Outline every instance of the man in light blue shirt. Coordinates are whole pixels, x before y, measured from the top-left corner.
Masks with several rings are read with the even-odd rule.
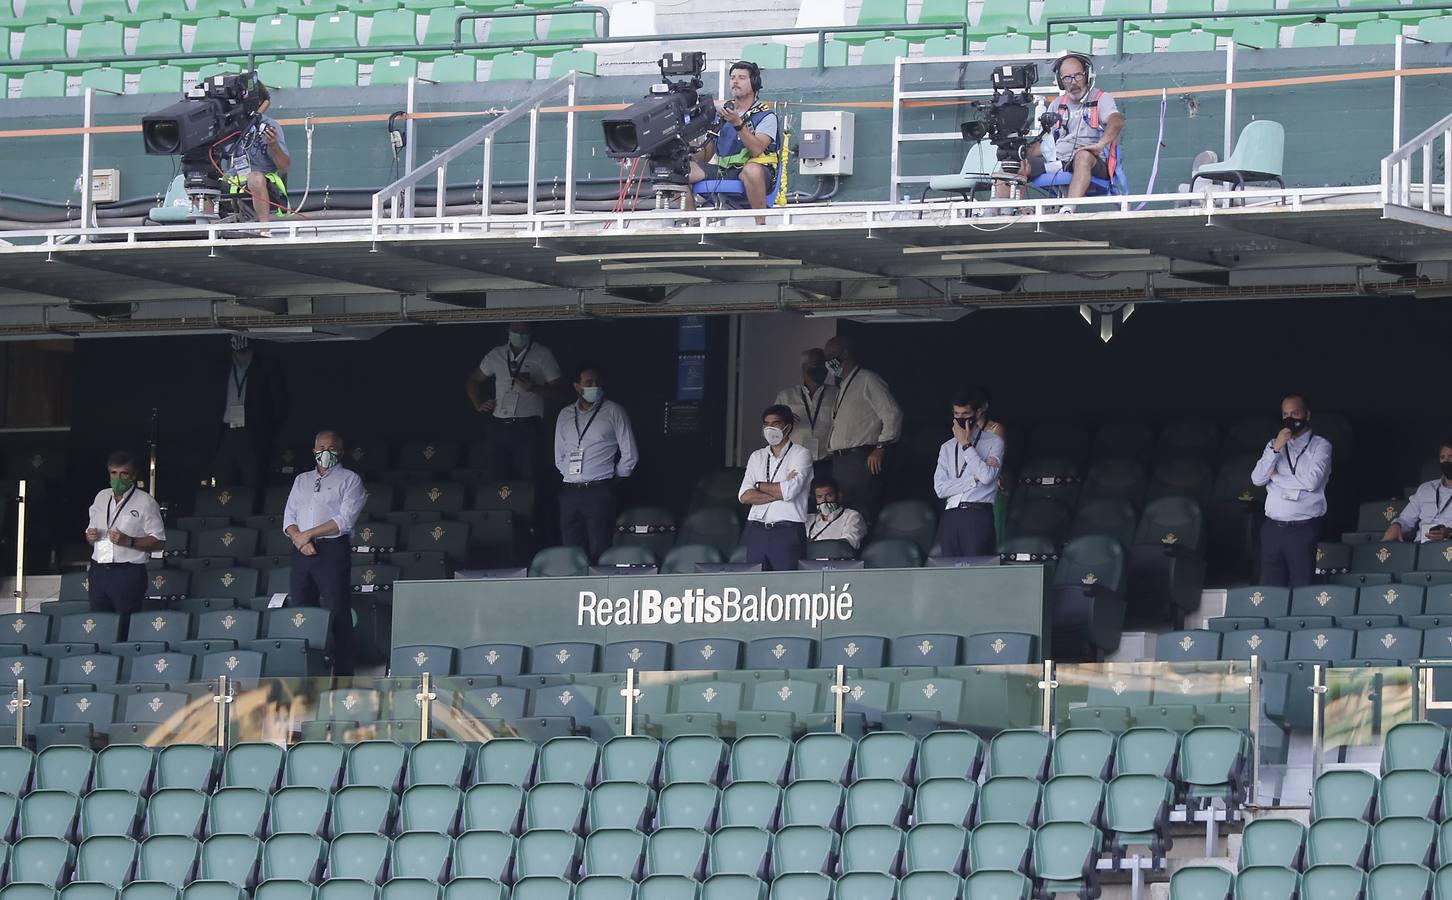
[[[1268,443],[1251,474],[1252,483],[1266,488],[1265,517],[1261,539],[1261,584],[1295,587],[1310,584],[1314,572],[1315,549],[1320,523],[1327,510],[1325,491],[1331,473],[1332,449],[1329,441],[1313,432],[1308,404],[1300,394],[1290,394],[1281,401],[1282,427],[1274,439]]]
[[[339,465],[343,448],[342,438],[334,431],[324,429],[315,436],[313,452],[316,468],[300,473],[295,479],[284,510],[283,527],[295,547],[290,570],[288,606],[320,606],[330,612],[336,675],[353,675],[353,632],[350,577],[351,542],[347,539],[368,498],[360,475]]]
[[[945,501],[945,511],[939,520],[937,540],[944,557],[986,556],[994,553],[996,546],[994,507],[1005,446],[1000,425],[988,419],[989,393],[980,386],[970,386],[959,392],[952,400],[952,437],[941,445],[933,480],[936,496]]]
[[[1452,537],[1452,438],[1440,444],[1438,457],[1441,477],[1421,484],[1413,494],[1401,514],[1390,524],[1383,537],[1383,541],[1414,540],[1418,542],[1445,541]]]
[[[564,480],[559,500],[562,544],[584,548],[592,562],[609,546],[615,513],[614,480],[630,477],[638,461],[638,451],[628,415],[621,405],[604,397],[603,373],[598,366],[588,365],[581,368],[574,382],[579,401],[562,409],[557,418],[554,442],[555,465]]]

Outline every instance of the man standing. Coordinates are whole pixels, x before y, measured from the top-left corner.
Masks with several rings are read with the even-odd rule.
[[[941,446],[933,479],[936,496],[945,501],[945,510],[938,523],[937,541],[944,557],[988,556],[996,552],[994,504],[998,491],[998,481],[1005,447],[1000,426],[988,418],[990,398],[984,387],[971,386],[958,393],[952,400],[952,437]]]
[[[531,323],[515,322],[509,325],[508,342],[489,351],[466,381],[466,394],[476,411],[493,416],[490,440],[491,478],[533,480],[537,472],[537,461],[542,454],[544,401],[559,391],[561,372],[555,356],[548,348],[533,341]]]
[[[269,356],[257,353],[247,337],[235,334],[230,341],[230,362],[224,382],[224,400],[212,473],[220,485],[242,485],[261,489],[266,479],[266,468],[279,431],[288,411],[288,396],[284,373],[279,365]]]
[[[1421,484],[1413,494],[1401,514],[1389,526],[1381,540],[1388,541],[1414,540],[1420,542],[1452,540],[1452,498],[1452,438],[1440,444],[1438,455],[1441,477]]]
[[[615,514],[615,480],[630,477],[638,461],[638,453],[629,417],[621,405],[604,397],[603,376],[599,368],[592,365],[581,368],[574,385],[578,398],[577,402],[562,410],[557,419],[554,442],[554,461],[564,481],[559,499],[562,544],[582,547],[593,563],[610,544]]]
[[[295,479],[284,510],[283,527],[296,549],[291,562],[288,606],[320,606],[330,612],[336,676],[353,675],[353,631],[350,578],[350,533],[367,499],[361,476],[339,465],[344,443],[336,432],[324,429],[315,436],[313,452],[316,469],[300,473]]]
[[[897,440],[901,433],[902,414],[885,381],[878,374],[860,367],[852,341],[837,335],[828,341],[825,348],[826,366],[836,380],[838,391],[831,412],[829,449],[832,457],[832,473],[841,486],[844,501],[858,510],[870,524],[881,505],[887,446]]]
[[[153,497],[136,486],[136,465],[131,453],[116,450],[106,461],[110,486],[97,494],[90,507],[86,539],[93,547],[88,575],[90,608],[94,611],[120,613],[122,635],[125,631],[127,616],[141,609],[147,586],[145,565],[150,553],[164,549],[166,537],[161,511]]]
[[[1315,548],[1320,522],[1326,511],[1325,489],[1331,472],[1332,450],[1331,443],[1311,430],[1309,406],[1301,395],[1291,393],[1282,400],[1282,427],[1274,439],[1268,443],[1251,474],[1252,484],[1267,488],[1261,546],[1261,584],[1295,587],[1310,584],[1314,572]]]
[[[763,412],[763,436],[768,446],[756,450],[749,459],[738,495],[739,500],[751,507],[746,527],[747,564],[762,564],[763,571],[787,571],[796,569],[804,551],[808,501],[813,475],[812,458],[805,448],[788,440],[793,424],[792,410],[782,405],[772,405]]]
[[[794,414],[794,425],[791,435],[792,441],[808,450],[814,461],[814,481],[819,483],[830,474],[831,466],[829,446],[832,427],[831,411],[836,407],[837,386],[826,384],[828,372],[823,351],[813,347],[802,354],[801,381],[798,385],[784,389],[777,395],[776,404],[788,406]]]
[[[867,531],[865,522],[860,513],[841,504],[838,498],[838,485],[831,477],[814,479],[813,490],[817,513],[805,524],[807,542],[835,540],[845,541],[858,551]]]

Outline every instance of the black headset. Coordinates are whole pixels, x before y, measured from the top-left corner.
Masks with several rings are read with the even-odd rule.
[[[1080,61],[1084,68],[1086,79],[1086,89],[1093,87],[1095,76],[1093,62],[1089,56],[1081,53],[1069,52],[1055,60],[1051,66],[1059,89],[1064,90],[1064,85],[1060,75],[1060,68],[1067,59],[1074,59]]]
[[[756,63],[746,60],[738,60],[731,65],[730,69],[734,70],[738,68],[743,68],[747,70],[749,74],[751,87],[754,94],[760,94],[763,87],[760,68]]]

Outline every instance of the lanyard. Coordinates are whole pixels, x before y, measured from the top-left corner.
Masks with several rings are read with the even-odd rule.
[[[583,446],[583,435],[587,433],[590,427],[603,406],[603,399],[595,407],[592,413],[588,419],[583,429],[580,428],[578,415],[579,409],[578,403],[574,407],[574,422],[577,433],[577,449]]]
[[[120,504],[116,509],[114,515],[111,512],[111,506],[114,501],[114,492],[108,500],[107,513],[107,527],[108,531],[113,529],[117,520],[131,499],[135,492],[136,488],[134,487],[125,495]]]
[[[956,440],[954,442],[956,477],[960,479],[962,478],[967,466],[967,461],[960,462],[960,455],[962,447]],[[977,432],[967,446],[970,448],[976,448],[983,433],[983,428],[976,426],[969,426],[978,428]]]
[[[1311,433],[1308,433],[1306,443],[1293,460],[1291,456],[1289,441],[1284,449],[1287,462],[1292,475],[1296,475],[1296,466],[1309,448],[1311,444]]]
[[[1435,487],[1436,493],[1437,512],[1434,517],[1439,516],[1446,511],[1447,507],[1452,504],[1452,493],[1450,493],[1447,501],[1443,502],[1441,496],[1440,483]]]
[[[825,398],[825,386],[819,386],[818,390],[821,392],[818,397],[815,409],[811,406],[810,395],[805,388],[801,388],[800,390],[804,408],[808,416],[810,428],[814,431],[820,408]]]
[[[839,518],[843,515],[844,511],[839,509],[829,520],[818,529],[809,535],[809,540],[814,540],[827,529]]]
[[[845,397],[848,388],[860,370],[860,365],[849,374],[844,382],[839,387],[839,393],[835,400],[832,420],[834,423],[840,410],[841,400]]]
[[[231,377],[235,392],[235,396],[240,400],[243,395],[243,390],[250,375],[250,364],[243,373],[240,379],[238,377],[238,367],[234,364],[232,368]]]
[[[517,360],[513,358],[512,351],[506,350],[506,363],[511,379],[516,378],[524,366],[525,361],[533,347],[533,343],[531,342]]]
[[[791,448],[787,447],[778,459],[775,471],[771,469],[771,453],[768,448],[768,456],[765,465],[767,476],[765,483],[775,483],[780,470],[790,452]]]

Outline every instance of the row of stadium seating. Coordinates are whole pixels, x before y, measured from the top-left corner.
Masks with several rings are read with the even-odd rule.
[[[1437,900],[1452,898],[1452,866],[1444,866],[1435,872],[1419,864],[1383,863],[1367,872],[1354,867],[1329,864],[1315,866],[1302,873],[1281,866],[1256,866],[1234,873],[1220,867],[1199,865],[1182,867],[1171,877],[1168,896],[1172,900],[1226,900],[1230,897],[1269,900],[1322,897],[1349,898],[1364,897],[1368,900],[1432,896]]]

